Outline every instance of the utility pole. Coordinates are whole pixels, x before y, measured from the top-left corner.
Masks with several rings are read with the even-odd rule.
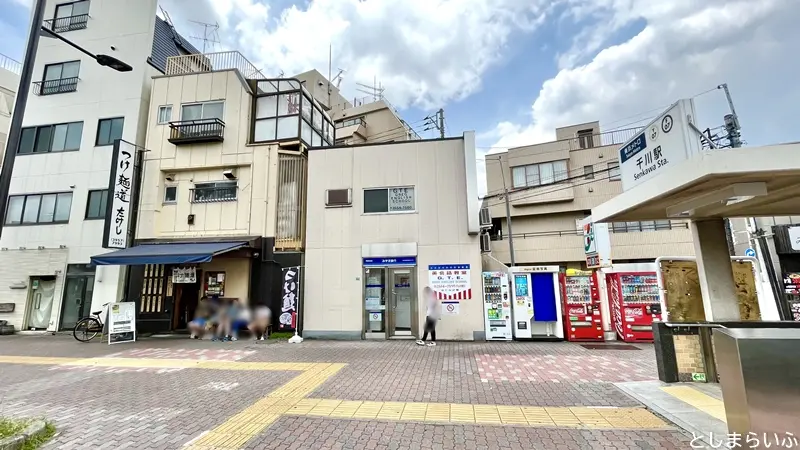
[[[438,128],[440,132],[440,138],[444,139],[445,138],[445,134],[444,111],[441,107],[437,112],[438,118]]]
[[[779,315],[780,320],[791,320],[791,314],[783,299],[781,287],[781,282],[777,275],[773,261],[770,248],[767,241],[764,230],[759,227],[754,217],[748,217],[746,220],[749,228],[753,230],[755,237],[751,237],[749,241],[756,247],[756,254],[760,264],[764,265],[768,276]],[[731,113],[724,116],[725,127],[730,145],[733,149],[742,147],[741,136],[741,129],[740,124],[727,83],[723,83],[716,88],[723,90],[727,99]]]
[[[515,253],[513,243],[513,239],[511,219],[510,209],[509,194],[506,184],[502,163],[502,159],[498,157],[496,160],[500,163],[500,168],[501,176],[503,184],[505,205],[507,226],[510,257],[511,266],[513,267],[516,265],[515,260]]]

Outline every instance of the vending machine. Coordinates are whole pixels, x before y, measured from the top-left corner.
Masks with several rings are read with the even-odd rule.
[[[561,307],[561,292],[559,280],[560,267],[556,266],[521,266],[511,268],[512,284],[511,291],[512,297],[513,329],[514,339],[536,339],[559,340],[564,338],[564,334]]]
[[[562,292],[564,333],[568,341],[604,341],[600,299],[597,280],[597,272],[568,269],[560,275],[560,279]]]
[[[508,275],[503,272],[482,272],[483,288],[483,296],[485,316],[485,337],[487,341],[498,340],[512,340],[512,322],[511,301],[508,290]]]
[[[653,342],[652,324],[654,320],[661,320],[662,310],[660,300],[658,281],[656,273],[648,272],[628,272],[624,273],[607,273],[607,286],[612,316],[612,323],[619,337],[626,342]]]

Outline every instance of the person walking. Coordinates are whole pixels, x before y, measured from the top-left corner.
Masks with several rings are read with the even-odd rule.
[[[426,303],[426,318],[423,336],[420,340],[416,341],[417,345],[421,346],[426,345],[430,347],[436,346],[436,333],[435,328],[440,316],[440,304],[434,291],[427,285],[423,290],[423,297]],[[426,344],[426,342],[429,332],[432,340]]]

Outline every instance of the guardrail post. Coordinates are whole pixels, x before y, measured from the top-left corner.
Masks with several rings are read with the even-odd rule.
[[[706,381],[709,382],[718,382],[718,374],[715,361],[713,344],[712,339],[712,328],[708,327],[699,327],[699,339],[705,371]]]
[[[653,327],[654,346],[659,378],[662,382],[669,383],[678,382],[678,368],[672,329],[663,322],[654,322]]]

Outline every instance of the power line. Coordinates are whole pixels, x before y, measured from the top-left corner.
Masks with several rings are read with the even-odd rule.
[[[544,195],[572,188],[586,185],[601,181],[610,179],[611,175],[605,177],[595,178],[583,183],[578,183],[560,187],[542,192],[536,192],[528,195],[515,198],[514,201],[526,199],[542,195]],[[563,180],[544,186],[539,186],[523,189],[526,190],[543,187],[560,185],[570,180]],[[492,203],[484,205],[488,207],[502,205],[504,201]],[[606,170],[595,172],[595,173],[611,171],[613,169],[604,169]],[[515,191],[509,191],[509,195],[516,192],[520,192],[522,190],[517,190]]]

